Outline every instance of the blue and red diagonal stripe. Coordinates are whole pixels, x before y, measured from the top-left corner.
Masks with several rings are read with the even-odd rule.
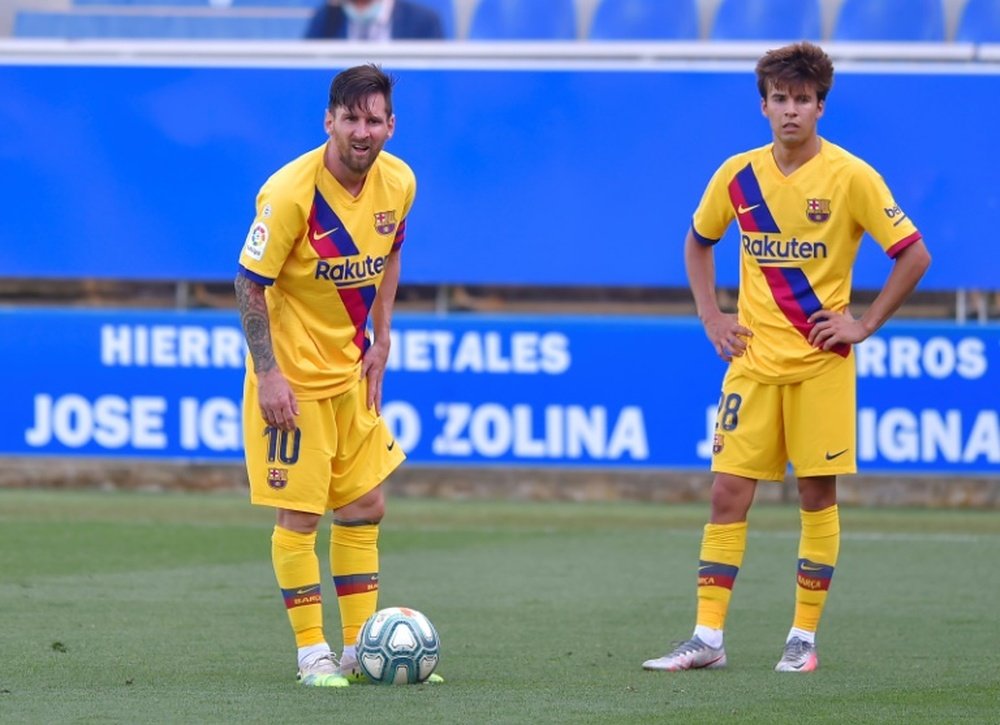
[[[310,243],[319,256],[324,259],[357,255],[359,251],[350,234],[346,229],[341,221],[317,188],[314,193],[314,198],[308,221]],[[327,235],[332,229],[333,233]]]
[[[352,288],[339,288],[338,292],[350,319],[354,325],[356,331],[353,340],[363,354],[367,348],[367,339],[365,335],[365,329],[369,313],[377,294],[377,289],[373,283],[362,287]]]
[[[316,187],[313,204],[309,217],[309,242],[321,258],[351,257],[360,254],[359,250],[349,232],[344,227],[342,222]],[[338,292],[349,318],[355,329],[354,342],[363,355],[367,349],[368,343],[365,332],[369,313],[377,294],[377,287],[373,284],[356,287],[338,287]],[[336,230],[327,236],[320,236],[331,230]]]
[[[761,270],[779,308],[785,316],[806,339],[815,325],[808,322],[808,318],[815,312],[823,308],[821,303],[802,269],[770,266],[761,266]],[[831,348],[831,351],[846,358],[851,349],[849,344],[840,343]]]
[[[730,199],[733,207],[736,212],[740,228],[745,231],[772,233],[779,233],[780,229],[773,217],[765,201],[759,184],[753,171],[752,167],[749,163],[736,174],[731,181],[728,188]]]

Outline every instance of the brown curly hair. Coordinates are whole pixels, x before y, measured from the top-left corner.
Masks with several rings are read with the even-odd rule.
[[[808,42],[801,42],[770,50],[761,57],[756,66],[757,85],[762,99],[766,99],[770,87],[789,90],[809,85],[814,86],[819,101],[824,101],[833,83],[833,64],[828,55],[818,46]]]

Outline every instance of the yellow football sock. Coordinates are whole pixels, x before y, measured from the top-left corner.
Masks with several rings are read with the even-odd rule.
[[[353,645],[362,626],[377,609],[379,570],[378,545],[379,528],[377,523],[366,521],[335,521],[331,528],[331,545],[330,555],[332,572],[337,593],[343,631],[343,642],[345,646]]]
[[[747,521],[729,524],[706,524],[701,547],[698,575],[697,606],[697,625],[719,630],[723,629],[735,579],[740,568],[746,547],[747,535]]]
[[[796,600],[793,627],[812,632],[816,631],[827,597],[829,588],[839,554],[840,537],[839,508],[835,505],[819,511],[801,511],[801,531],[797,572]]]
[[[303,534],[275,526],[272,537],[272,561],[277,581],[284,599],[291,625],[294,632],[297,648],[326,642],[323,631],[319,560],[315,552],[316,533]]]

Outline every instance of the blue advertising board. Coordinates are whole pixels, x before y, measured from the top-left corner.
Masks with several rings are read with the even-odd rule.
[[[697,320],[686,318],[618,318],[396,314],[383,414],[413,465],[506,466],[633,470],[646,469],[705,470],[710,456],[715,408],[725,364],[715,357]],[[241,461],[242,454],[240,406],[245,347],[235,312],[0,310],[0,344],[6,364],[7,400],[0,426],[0,455],[88,456],[156,460]],[[1000,326],[898,322],[858,347],[858,462],[862,472],[1000,474]]]
[[[761,113],[751,64],[738,71],[691,65],[682,70],[395,69],[397,127],[386,149],[406,159],[418,177],[417,200],[408,223],[405,282],[412,284],[490,284],[592,286],[685,286],[681,246],[695,206],[711,174],[729,155],[768,143],[771,134]],[[325,141],[322,122],[333,68],[61,65],[0,65],[0,199],[0,277],[219,281],[232,279],[239,250],[251,222],[257,189],[281,165]],[[1000,115],[1000,74],[996,67],[955,65],[926,72],[839,71],[820,128],[825,137],[867,160],[881,173],[936,255],[922,289],[995,288],[1000,275],[1000,259],[990,248],[1000,207],[1000,147],[988,119]],[[853,280],[856,289],[881,289],[891,263],[870,239],[863,244]],[[976,113],[953,113],[943,98],[975,99]],[[737,264],[719,264],[719,284],[736,286]],[[737,256],[738,246],[733,233],[719,246],[719,254]]]

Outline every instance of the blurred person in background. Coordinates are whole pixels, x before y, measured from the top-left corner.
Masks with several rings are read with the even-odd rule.
[[[790,461],[797,479],[801,524],[795,582],[795,610],[777,672],[809,672],[817,668],[816,633],[839,555],[840,523],[837,501],[837,475],[856,473],[856,379],[853,346],[874,334],[912,293],[931,261],[920,232],[896,202],[881,176],[867,163],[818,135],[817,129],[833,79],[834,66],[823,49],[805,41],[766,52],[755,67],[762,112],[771,125],[772,143],[729,157],[713,175],[696,210],[684,246],[685,264],[698,315],[717,354],[730,364],[723,381],[713,444],[710,522],[704,528],[698,565],[696,625],[692,636],[664,656],[644,662],[644,670],[667,671],[725,667],[723,627],[747,543],[747,518],[759,480],[783,481]],[[849,312],[852,269],[866,230],[894,263],[879,294],[857,320]],[[723,314],[716,295],[714,247],[735,219],[741,238],[738,314]]]
[[[328,0],[317,8],[306,31],[306,39],[337,39],[370,41],[444,39],[443,25],[437,11],[410,0]]]

